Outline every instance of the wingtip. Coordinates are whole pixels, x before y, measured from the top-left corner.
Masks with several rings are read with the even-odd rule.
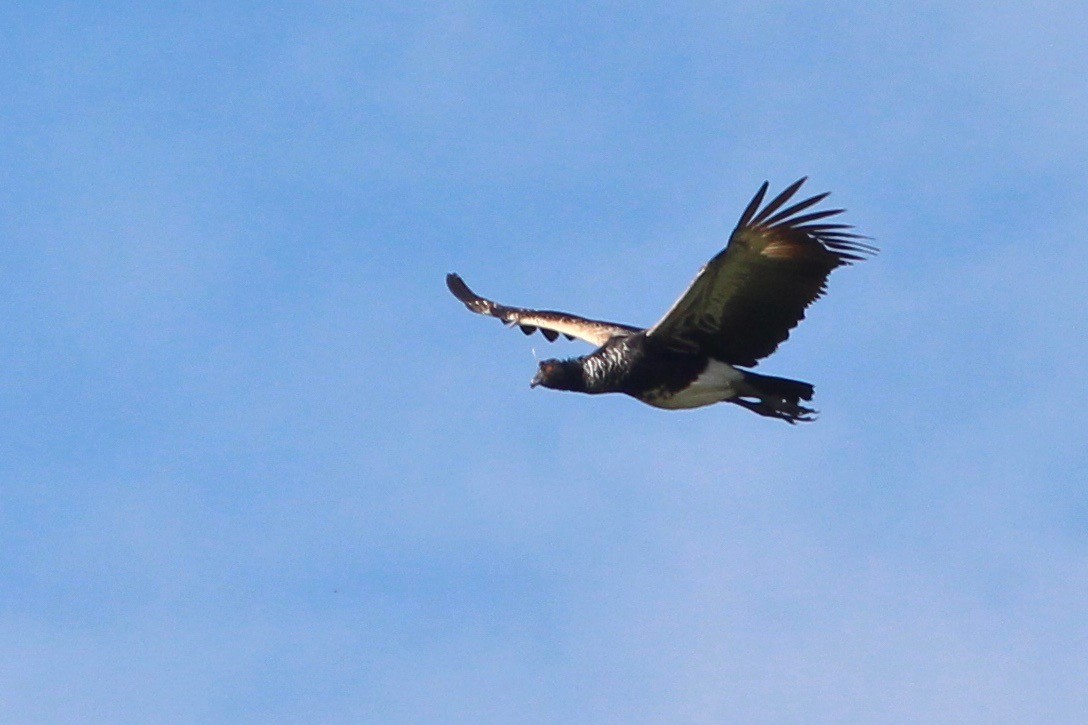
[[[446,285],[450,292],[458,299],[466,304],[477,297],[467,286],[461,277],[456,273],[451,272],[446,275]]]
[[[758,225],[765,224],[770,217],[787,202],[792,198],[806,180],[807,176],[802,178],[794,182],[787,187],[775,197],[761,210],[751,218],[749,223],[752,225]]]
[[[500,307],[493,302],[480,296],[470,289],[460,276],[455,273],[448,273],[446,279],[447,286],[451,293],[471,311],[475,313],[495,316]]]
[[[761,185],[742,213],[737,225],[738,229],[742,228],[748,224],[755,214],[763,200],[769,188],[769,181],[765,180]]]

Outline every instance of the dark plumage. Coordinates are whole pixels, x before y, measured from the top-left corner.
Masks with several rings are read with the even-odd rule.
[[[593,353],[579,358],[542,361],[531,386],[590,393],[622,392],[656,407],[674,409],[697,407],[723,401],[735,403],[756,413],[792,422],[814,420],[815,411],[800,404],[813,398],[812,384],[762,375],[735,366],[751,367],[775,351],[804,317],[805,309],[824,293],[829,272],[877,252],[847,225],[825,221],[844,210],[834,209],[806,212],[828,196],[825,192],[783,208],[806,180],[800,179],[761,208],[769,185],[765,182],[747,206],[725,249],[708,262],[661,320],[648,329],[589,319],[560,312],[507,307],[476,295],[456,273],[447,275],[448,289],[473,312],[493,316],[529,335],[538,330],[551,342],[559,336],[582,339],[599,347]]]

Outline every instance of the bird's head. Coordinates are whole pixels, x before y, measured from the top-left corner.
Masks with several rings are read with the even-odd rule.
[[[548,359],[540,362],[537,373],[531,382],[531,388],[541,386],[552,389],[573,391],[584,389],[584,380],[578,360],[566,360]]]

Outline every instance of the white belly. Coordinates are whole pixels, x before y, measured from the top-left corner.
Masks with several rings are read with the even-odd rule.
[[[743,373],[730,365],[714,360],[710,360],[705,370],[686,388],[673,393],[664,390],[652,391],[644,397],[645,402],[656,407],[668,409],[682,409],[700,407],[736,397],[740,394],[738,388],[743,380]]]

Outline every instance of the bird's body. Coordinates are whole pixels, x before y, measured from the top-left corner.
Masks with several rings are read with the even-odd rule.
[[[793,422],[813,420],[815,411],[799,404],[813,397],[811,384],[744,371],[772,353],[804,315],[805,307],[822,294],[827,276],[834,268],[858,260],[875,251],[840,224],[812,223],[842,212],[838,209],[798,214],[828,196],[817,195],[778,212],[803,183],[801,179],[759,210],[767,187],[766,182],[747,207],[727,247],[702,269],[690,287],[658,323],[648,329],[584,318],[560,312],[507,307],[478,296],[455,273],[447,276],[448,289],[473,312],[493,316],[530,334],[539,329],[550,342],[561,335],[594,343],[598,349],[582,358],[542,361],[531,385],[592,394],[619,392],[662,409],[687,409],[728,401],[763,415]]]
[[[798,406],[798,399],[811,399],[812,387],[805,383],[756,374],[705,355],[671,349],[657,344],[643,331],[629,335],[617,335],[589,355],[562,361],[545,361],[542,374],[533,383],[554,389],[595,394],[616,392],[626,394],[654,407],[674,410],[700,407],[727,400],[735,402],[746,397],[756,399],[775,397],[778,405],[801,420],[812,411]],[[562,372],[553,372],[550,366],[558,366]]]
[[[571,361],[582,373],[581,378],[571,375],[573,389],[591,394],[613,392],[625,393],[656,407],[667,408],[690,408],[717,402],[729,396],[730,388],[737,380],[740,372],[726,364],[706,357],[665,349],[655,350],[653,343],[648,341],[644,331],[631,335],[614,337],[591,354]]]
[[[634,396],[652,406],[665,409],[685,409],[701,407],[740,396],[744,388],[744,373],[735,367],[708,357],[701,366],[701,370],[696,365],[699,361],[695,357],[680,360],[680,365],[670,369],[668,374],[646,386]]]

